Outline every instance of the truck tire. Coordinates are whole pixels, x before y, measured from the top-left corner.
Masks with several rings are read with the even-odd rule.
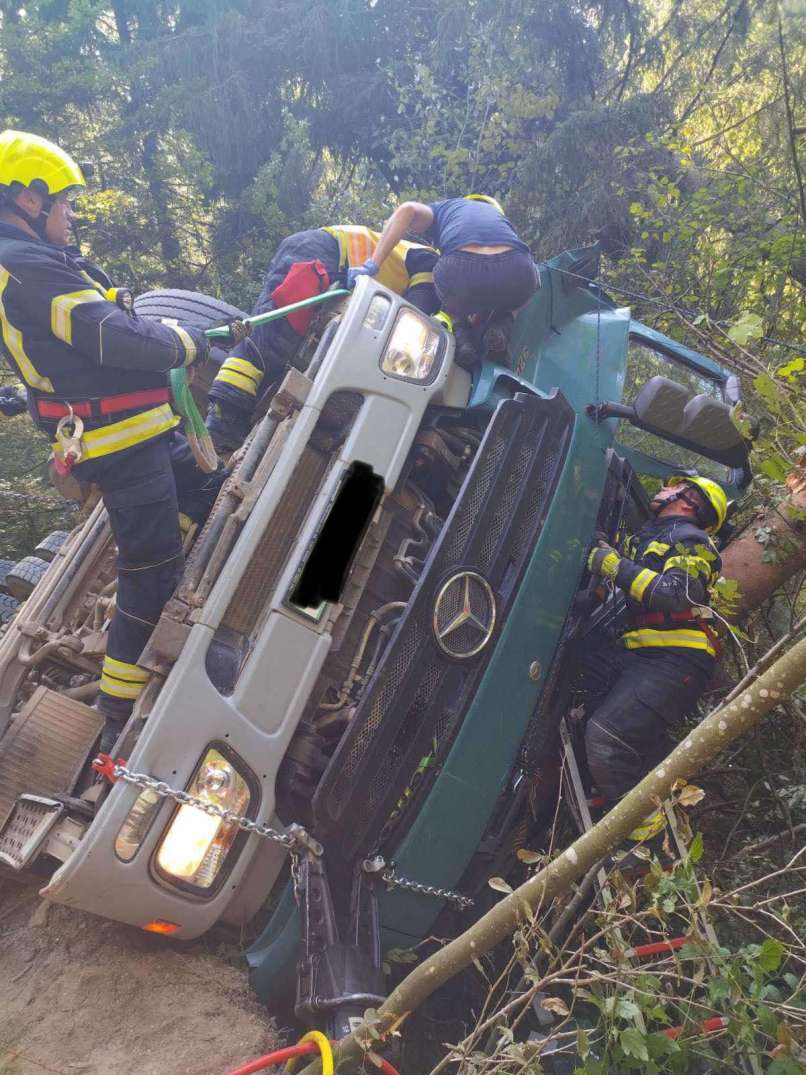
[[[7,593],[5,586],[5,580],[8,573],[14,566],[15,562],[16,561],[3,559],[0,562],[0,593]]]
[[[138,296],[134,301],[134,309],[138,316],[154,319],[171,318],[201,329],[205,329],[228,320],[246,318],[248,315],[236,307],[223,301],[198,292],[179,289],[155,289]],[[211,360],[220,365],[227,351],[215,346],[211,350]]]
[[[3,593],[0,596],[0,625],[8,623],[16,613],[19,606],[19,602],[9,594]]]
[[[11,570],[6,577],[6,588],[8,593],[20,602],[27,599],[48,568],[48,563],[44,560],[37,556],[27,556],[18,562]]]
[[[57,530],[52,532],[40,541],[34,550],[34,555],[39,557],[49,563],[53,560],[57,552],[65,542],[69,535],[69,531],[63,530]]]

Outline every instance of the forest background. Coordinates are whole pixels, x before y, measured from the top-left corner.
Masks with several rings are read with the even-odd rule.
[[[250,310],[268,260],[285,234],[337,221],[379,226],[397,201],[483,192],[497,196],[538,260],[598,240],[605,287],[641,320],[714,357],[741,375],[747,409],[761,421],[754,452],[755,483],[735,516],[771,565],[792,556],[792,538],[764,521],[789,496],[788,528],[803,521],[790,499],[805,496],[806,420],[803,409],[806,266],[806,3],[795,0],[239,0],[0,0],[0,112],[4,125],[39,132],[95,166],[96,176],[79,204],[80,242],[119,284],[136,292],[162,286],[202,290]],[[722,858],[735,855],[737,830],[747,841],[765,839],[783,826],[793,832],[806,821],[806,717],[797,696],[770,728],[752,734],[735,757],[748,795],[713,791],[726,830]],[[15,559],[69,517],[43,479],[47,445],[25,417],[0,420],[0,556]],[[735,671],[751,665],[802,615],[802,570],[765,602],[734,646]]]
[[[788,402],[804,371],[802,339],[806,277],[806,196],[803,173],[806,24],[804,0],[444,0],[115,0],[0,0],[0,110],[4,123],[50,136],[97,170],[80,208],[80,239],[118,284],[138,292],[156,286],[198,288],[250,310],[272,252],[285,234],[334,221],[380,225],[396,201],[483,191],[497,196],[538,259],[598,239],[604,254],[602,274],[613,295],[648,323],[711,353],[745,374],[745,395],[755,394],[756,411],[771,416],[757,450],[755,497],[768,497],[797,460],[803,431]],[[0,529],[7,558],[27,553],[37,532],[52,527],[62,509],[37,482],[47,448],[22,419],[0,422]]]

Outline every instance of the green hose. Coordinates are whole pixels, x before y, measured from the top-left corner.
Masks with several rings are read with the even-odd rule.
[[[186,369],[180,368],[170,371],[170,376],[174,410],[183,418],[187,438],[197,464],[206,473],[213,473],[218,468],[218,458],[211,439],[190,391]],[[249,328],[285,317],[290,313],[351,293],[346,289],[334,289],[277,309],[245,319],[243,323]],[[205,335],[211,339],[230,337],[230,326],[224,325],[205,330]]]
[[[212,473],[218,468],[218,457],[207,429],[190,391],[186,368],[178,368],[170,371],[170,378],[174,409],[184,420],[185,433],[195,459],[201,470],[206,473]]]
[[[327,291],[292,304],[244,319],[243,324],[249,327],[255,327],[284,317],[293,312],[328,301],[335,298],[350,294],[350,290],[342,288]],[[206,336],[211,339],[229,337],[230,329],[228,325],[224,325],[205,330]]]

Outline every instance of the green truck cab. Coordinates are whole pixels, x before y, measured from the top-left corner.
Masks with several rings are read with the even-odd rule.
[[[89,702],[97,685],[114,579],[114,550],[102,505],[71,535],[0,641],[0,858],[5,868],[45,870],[47,898],[177,938],[195,938],[220,921],[242,926],[261,911],[268,924],[247,955],[254,987],[265,999],[285,993],[296,966],[298,1016],[339,1033],[384,994],[382,952],[424,939],[445,909],[466,916],[524,813],[526,785],[556,749],[569,643],[587,620],[585,559],[594,533],[638,524],[647,504],[641,481],[696,469],[735,491],[750,482],[748,448],[729,415],[739,398],[738,382],[709,359],[634,321],[589,279],[595,249],[565,253],[541,266],[542,287],[516,321],[510,369],[484,362],[472,375],[454,363],[452,336],[367,276],[320,324],[239,454],[206,527],[189,539],[186,571],[140,662],[153,674],[114,752],[122,762],[112,783],[95,783],[89,766],[100,723]]]

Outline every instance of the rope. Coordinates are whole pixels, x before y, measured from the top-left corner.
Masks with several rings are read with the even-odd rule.
[[[205,473],[214,473],[218,467],[218,459],[212,441],[190,391],[186,369],[181,368],[171,370],[170,376],[174,410],[184,419],[186,435],[193,455],[200,469]]]

